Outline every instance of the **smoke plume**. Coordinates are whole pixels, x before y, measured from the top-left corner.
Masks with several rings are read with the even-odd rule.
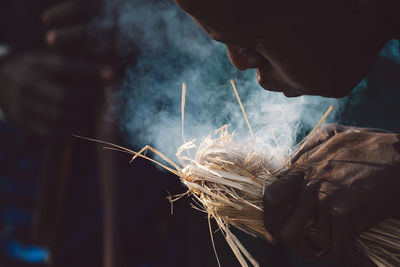
[[[118,43],[121,54],[128,53],[133,49],[132,44],[136,42],[136,47],[140,52],[135,66],[130,67],[126,74],[121,95],[125,102],[124,114],[122,124],[128,140],[136,149],[149,143],[175,161],[176,149],[182,144],[181,127],[181,82],[186,82],[188,87],[186,96],[185,131],[187,139],[200,138],[206,135],[225,124],[232,124],[232,129],[236,129],[239,138],[249,138],[246,124],[229,82],[232,77],[236,84],[249,118],[259,142],[267,144],[274,142],[273,135],[277,137],[279,143],[284,146],[292,146],[316,124],[330,105],[335,104],[334,111],[327,121],[341,121],[342,109],[356,105],[359,93],[366,90],[368,84],[364,80],[351,96],[341,99],[333,99],[305,96],[290,99],[280,93],[264,91],[258,84],[253,70],[241,72],[234,69],[228,60],[224,45],[211,40],[198,26],[171,1],[158,1],[141,0],[124,2],[118,6],[118,20],[119,30]],[[384,56],[392,58],[394,44],[390,44],[384,51]]]

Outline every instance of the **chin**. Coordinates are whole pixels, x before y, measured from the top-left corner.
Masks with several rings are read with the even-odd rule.
[[[280,92],[284,94],[287,97],[296,97],[301,96],[306,94],[308,93],[302,93],[297,90],[290,88],[289,88],[286,86],[277,86],[277,84],[272,82],[267,82],[260,80],[259,81],[259,85],[264,89],[268,91]]]
[[[352,91],[350,90],[321,90],[318,94],[314,94],[317,95],[330,98],[341,98],[346,96]]]
[[[283,92],[283,93],[286,97],[290,97],[289,98],[302,96],[302,94],[295,93],[291,92]]]
[[[281,92],[287,97],[297,97],[306,95],[313,96],[318,96],[330,98],[341,98],[347,95],[348,95],[349,91],[340,91],[320,90],[315,90],[317,89],[311,90],[305,90],[295,89],[285,90],[283,89],[281,90],[277,88],[273,88],[275,89],[270,91],[274,91]],[[269,87],[268,89],[265,90],[269,90]]]
[[[311,88],[307,86],[301,86],[304,88],[293,88],[290,86],[283,84],[285,83],[280,83],[274,79],[267,79],[258,73],[257,78],[259,85],[266,90],[270,91],[281,92],[287,97],[297,97],[305,95],[320,96],[330,98],[341,98],[349,94],[352,90],[345,90],[341,89],[333,88],[332,87],[323,89],[315,88]]]
[[[296,97],[305,95],[312,96],[319,96],[329,98],[341,98],[347,95],[349,93],[343,92],[335,92],[320,90],[309,90],[311,91],[295,92],[297,93],[289,92],[284,92],[285,96],[290,97]]]

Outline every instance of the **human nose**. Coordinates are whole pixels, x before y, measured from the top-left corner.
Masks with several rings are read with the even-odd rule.
[[[228,53],[228,55],[233,66],[239,70],[244,70],[248,69],[257,68],[261,66],[265,63],[266,59],[259,53],[255,50],[251,48],[237,48],[227,45],[226,45]]]

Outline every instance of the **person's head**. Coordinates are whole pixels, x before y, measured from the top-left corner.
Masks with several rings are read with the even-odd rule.
[[[261,86],[268,90],[284,92],[288,96],[307,95],[320,95],[330,97],[341,97],[347,94],[358,84],[371,68],[384,44],[394,37],[395,31],[393,18],[390,11],[394,10],[399,14],[400,6],[396,11],[397,0],[251,0],[247,1],[235,0],[175,0],[180,7],[192,16],[197,23],[214,39],[226,44],[229,56],[232,63],[237,69],[242,70],[253,68],[257,68],[257,77]]]

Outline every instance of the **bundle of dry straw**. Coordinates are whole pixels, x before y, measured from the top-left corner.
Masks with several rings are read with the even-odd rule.
[[[233,133],[229,133],[227,124],[218,130],[215,135],[204,137],[198,146],[195,140],[186,142],[177,150],[177,158],[181,165],[179,166],[160,152],[149,146],[144,147],[141,151],[137,152],[108,143],[110,149],[123,151],[133,155],[132,161],[137,157],[142,157],[155,163],[178,176],[187,187],[189,191],[169,201],[173,202],[186,195],[192,195],[198,208],[207,212],[210,226],[210,218],[215,220],[229,245],[242,266],[247,266],[250,262],[254,267],[259,265],[237,238],[230,230],[231,225],[251,235],[271,239],[264,227],[263,220],[263,196],[266,188],[277,179],[277,174],[288,167],[291,157],[305,145],[307,141],[324,121],[332,109],[331,107],[308,137],[297,148],[291,155],[287,155],[286,160],[281,166],[277,166],[273,159],[274,153],[283,153],[277,150],[267,154],[259,149],[242,105],[234,83],[230,81],[232,85],[251,133],[253,140],[240,143],[235,142]],[[359,236],[355,242],[358,250],[379,266],[395,266],[400,264],[400,220],[392,219],[387,219]],[[150,150],[159,156],[171,166],[170,167],[144,155],[145,150]],[[182,133],[184,137],[183,128],[186,85],[183,85],[182,106]],[[311,239],[314,232],[311,228],[310,233]]]

